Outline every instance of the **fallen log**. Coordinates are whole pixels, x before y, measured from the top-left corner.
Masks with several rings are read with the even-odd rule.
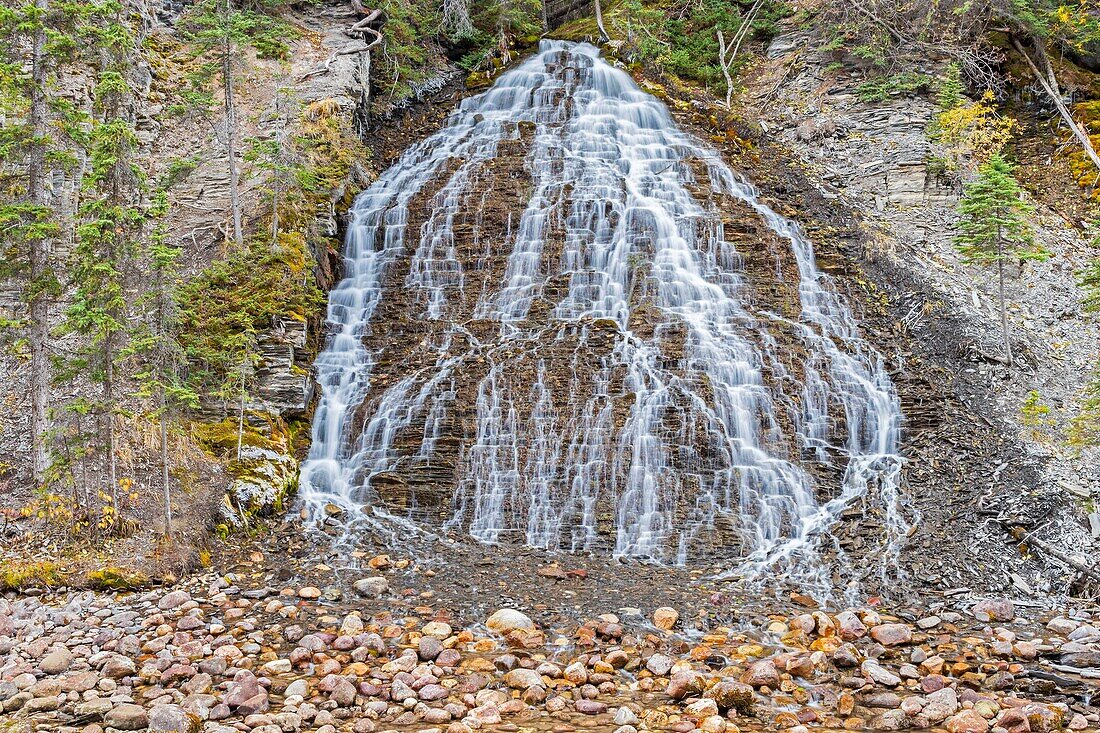
[[[1028,545],[1071,567],[1094,580],[1100,581],[1100,570],[1086,565],[1082,562],[1071,557],[1049,544],[1033,536],[1035,532],[1028,532],[1020,526],[1011,526],[1006,522],[1002,522],[1011,536],[1022,544]]]

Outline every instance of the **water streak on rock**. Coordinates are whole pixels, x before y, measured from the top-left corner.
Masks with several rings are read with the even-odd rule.
[[[777,565],[815,575],[822,538],[845,508],[864,496],[880,515],[889,556],[908,527],[900,509],[899,402],[879,355],[861,339],[853,314],[815,263],[813,248],[798,226],[761,202],[754,188],[704,145],[678,129],[666,108],[587,45],[546,41],[538,54],[501,77],[489,91],[463,101],[441,130],[410,149],[356,201],[346,246],[346,277],[329,295],[330,341],[316,362],[321,394],[314,421],[312,449],[301,475],[301,498],[319,519],[331,503],[360,519],[399,514],[409,521],[432,514],[415,499],[396,512],[379,486],[429,469],[446,478],[438,504],[445,528],[464,531],[485,542],[516,540],[552,550],[602,549],[623,556],[685,562],[705,550],[739,556],[738,572],[759,572]],[[511,213],[500,237],[483,232],[488,180],[518,140],[525,145],[526,205]],[[408,369],[393,379],[377,374],[391,324],[375,317],[387,297],[409,302],[406,317],[427,329],[420,342],[405,344]],[[415,198],[431,195],[427,214],[416,211]]]

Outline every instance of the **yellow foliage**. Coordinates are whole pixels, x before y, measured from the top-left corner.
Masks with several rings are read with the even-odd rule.
[[[947,149],[956,166],[975,169],[995,154],[1001,152],[1010,140],[1018,126],[1015,119],[999,114],[994,104],[994,95],[988,90],[978,101],[964,102],[939,114],[937,121],[936,137]]]
[[[1086,40],[1093,35],[1096,22],[1096,15],[1100,10],[1100,5],[1090,0],[1079,0],[1071,3],[1061,3],[1050,16],[1049,21],[1050,26],[1049,33],[1081,53],[1086,49]]]
[[[1091,159],[1085,151],[1075,143],[1068,155],[1070,170],[1079,187],[1087,190],[1091,189],[1090,198],[1095,201],[1100,201],[1100,189],[1097,185],[1100,181],[1100,175]],[[1092,100],[1076,104],[1073,108],[1074,116],[1088,134],[1093,146],[1100,148],[1100,112],[1100,100]],[[1068,139],[1071,133],[1067,130],[1064,134]]]

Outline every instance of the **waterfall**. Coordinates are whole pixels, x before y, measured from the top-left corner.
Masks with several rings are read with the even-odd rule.
[[[823,539],[844,510],[859,500],[878,508],[885,556],[893,556],[908,527],[901,508],[900,405],[880,355],[860,337],[856,318],[814,259],[813,247],[799,227],[761,202],[755,189],[700,141],[678,129],[666,107],[588,45],[544,40],[539,53],[502,75],[488,91],[463,101],[439,131],[412,147],[355,201],[345,249],[346,276],[330,294],[327,347],[315,362],[320,391],[310,453],[300,475],[301,499],[319,520],[333,504],[349,517],[466,532],[482,542],[520,542],[551,550],[593,550],[669,563],[719,555],[743,573],[785,571],[817,576]]]

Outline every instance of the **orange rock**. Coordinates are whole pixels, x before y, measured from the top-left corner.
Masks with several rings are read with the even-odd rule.
[[[843,643],[838,636],[832,636],[816,638],[810,645],[809,649],[813,651],[819,651],[827,653],[835,652]]]
[[[950,718],[946,722],[946,727],[949,733],[986,733],[989,729],[989,722],[973,709],[968,709],[960,712]]]
[[[712,654],[712,649],[709,647],[704,645],[700,645],[692,648],[689,654],[690,658],[697,661],[701,661],[704,660]]]
[[[826,614],[820,611],[815,611],[812,615],[815,622],[815,629],[818,636],[829,637],[836,635],[836,625],[833,620]]]
[[[800,722],[795,714],[785,711],[777,714],[774,721],[777,728],[790,728],[800,724]]]
[[[676,609],[669,607],[659,607],[653,613],[653,623],[659,629],[667,631],[672,629],[676,624],[679,618],[679,613]]]
[[[803,630],[797,629],[784,634],[781,640],[785,645],[800,648],[806,648],[810,643],[810,638]]]
[[[496,668],[492,661],[482,657],[472,657],[465,660],[461,666],[465,669],[474,672],[493,672]]]

